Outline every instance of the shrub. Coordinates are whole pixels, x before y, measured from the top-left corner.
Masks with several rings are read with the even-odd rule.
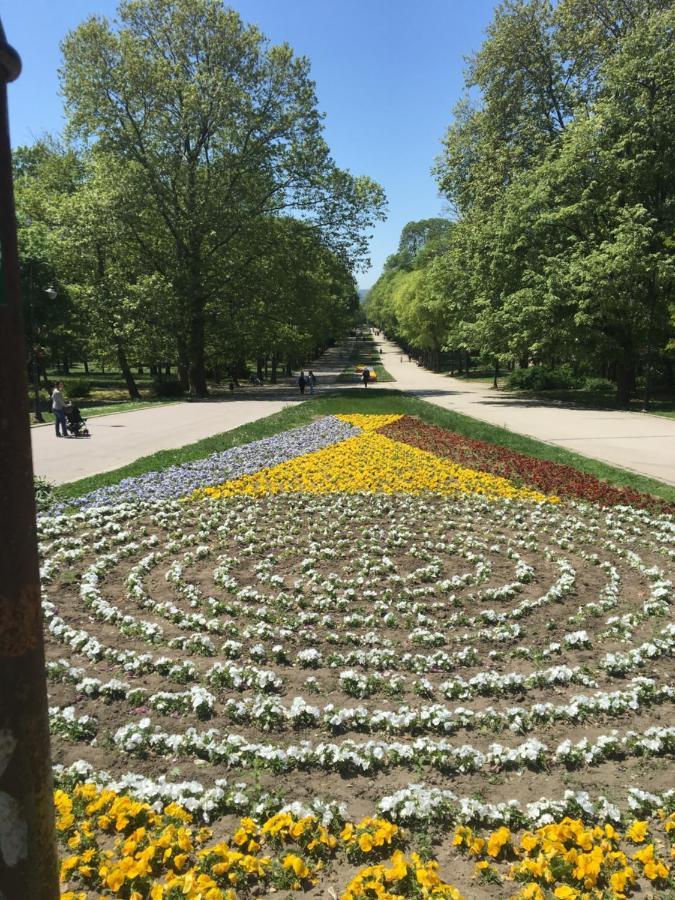
[[[58,490],[48,481],[41,477],[35,476],[34,481],[35,501],[38,512],[45,511],[58,500]]]
[[[80,378],[64,381],[66,397],[70,397],[80,399],[88,398],[91,394],[92,386],[89,380]]]
[[[597,394],[614,394],[616,390],[616,385],[611,381],[605,378],[588,376],[584,380],[584,389],[589,392]]]
[[[577,388],[581,385],[581,379],[573,374],[569,368],[563,367],[555,369],[543,366],[533,366],[526,368],[514,370],[509,377],[509,387],[514,389],[535,391],[550,390],[567,390]]]
[[[156,376],[153,380],[152,386],[154,394],[159,397],[175,397],[183,395],[184,392],[179,380],[168,376]]]

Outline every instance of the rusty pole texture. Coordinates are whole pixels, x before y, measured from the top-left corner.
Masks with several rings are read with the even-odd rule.
[[[59,895],[51,777],[48,718],[30,437],[27,396],[26,353],[22,322],[7,106],[7,83],[18,77],[21,66],[18,54],[6,43],[4,31],[0,22],[0,742],[0,898],[7,900],[55,900]]]

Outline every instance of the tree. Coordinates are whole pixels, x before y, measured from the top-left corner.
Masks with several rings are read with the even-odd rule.
[[[352,264],[365,256],[364,232],[382,213],[384,198],[381,189],[368,178],[356,178],[336,168],[321,134],[321,122],[307,59],[295,57],[287,45],[271,46],[255,26],[246,26],[235,11],[223,8],[217,0],[128,0],[120,5],[117,29],[104,19],[92,17],[67,36],[63,44],[62,82],[70,133],[93,143],[128,167],[129,181],[147,205],[146,219],[128,225],[147,261],[169,284],[179,327],[181,361],[188,365],[190,392],[199,397],[206,393],[207,308],[227,294],[228,284],[219,277],[234,243],[253,230],[259,219],[291,210],[305,218]]]

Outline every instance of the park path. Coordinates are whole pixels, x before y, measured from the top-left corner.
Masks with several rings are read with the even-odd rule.
[[[246,385],[230,396],[194,402],[176,403],[90,418],[88,424],[92,436],[88,438],[56,439],[53,424],[31,428],[31,436],[34,473],[54,484],[64,484],[92,475],[116,469],[157,451],[177,448],[263,418],[302,401],[293,378],[276,385],[257,388]],[[333,384],[346,365],[351,352],[351,344],[329,349],[312,367],[317,379],[317,390]]]
[[[394,387],[437,405],[542,441],[560,446],[588,457],[675,485],[675,420],[653,415],[631,412],[572,408],[525,399],[502,390],[496,391],[484,384],[471,383],[429,371],[408,360],[397,345],[375,335],[376,342],[382,347],[382,364],[396,380]]]

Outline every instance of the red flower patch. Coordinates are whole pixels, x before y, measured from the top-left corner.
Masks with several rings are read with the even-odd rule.
[[[549,494],[586,500],[602,506],[630,505],[658,512],[675,513],[675,507],[663,500],[628,488],[615,487],[588,474],[579,471],[570,466],[546,461],[515,452],[501,446],[465,437],[436,426],[428,425],[413,417],[406,416],[380,429],[381,433],[391,438],[439,455],[451,458],[456,464],[504,477],[517,484],[521,484]]]

